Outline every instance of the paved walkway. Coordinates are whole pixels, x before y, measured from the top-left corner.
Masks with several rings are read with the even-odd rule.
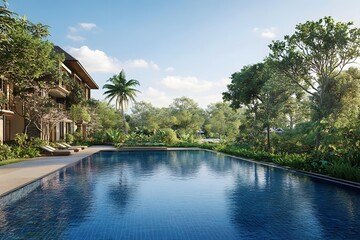
[[[92,146],[77,153],[73,153],[72,155],[68,156],[57,156],[41,157],[13,164],[6,165],[4,166],[0,166],[0,197],[35,180],[45,176],[68,165],[78,161],[99,151],[104,150],[110,150],[115,148],[112,146]]]

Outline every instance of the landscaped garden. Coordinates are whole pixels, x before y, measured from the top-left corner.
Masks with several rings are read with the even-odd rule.
[[[274,163],[294,169],[318,173],[353,181],[360,182],[360,69],[349,65],[360,57],[360,29],[354,27],[352,23],[337,22],[329,16],[317,21],[310,21],[296,25],[294,33],[270,44],[270,54],[261,62],[245,66],[239,66],[239,72],[229,73],[231,81],[226,92],[222,93],[224,102],[212,103],[204,110],[192,99],[187,97],[175,98],[168,107],[158,108],[147,102],[136,102],[137,87],[142,81],[127,79],[122,69],[119,74],[112,76],[104,87],[108,102],[94,99],[85,100],[80,88],[75,84],[71,85],[72,92],[67,99],[67,117],[76,123],[88,122],[86,138],[78,131],[68,135],[62,140],[77,144],[113,144],[117,147],[137,146],[197,147],[210,149],[258,161]],[[30,105],[24,115],[27,123],[35,123],[46,116],[52,127],[66,115],[60,115],[55,103],[35,92],[43,86],[42,82],[36,80],[49,73],[57,71],[57,62],[64,59],[60,56],[51,58],[53,45],[46,38],[49,34],[46,26],[15,17],[7,8],[2,6],[0,16],[3,23],[1,27],[2,39],[0,43],[1,80],[11,81],[14,86],[16,97],[21,98]],[[29,138],[26,127],[22,133],[17,134],[14,140],[0,145],[0,164],[9,163],[39,156],[40,152],[38,147],[47,143],[48,139]],[[43,50],[42,59],[33,57],[35,49]],[[203,143],[204,138],[217,139],[220,143]],[[278,132],[270,130],[281,127],[284,131]],[[129,112],[126,107],[129,102],[133,103]],[[51,134],[52,129],[48,129],[47,137]],[[113,99],[116,104],[111,106]]]

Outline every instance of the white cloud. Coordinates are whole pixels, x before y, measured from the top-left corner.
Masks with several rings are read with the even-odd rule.
[[[85,41],[86,39],[86,38],[78,34],[81,32],[88,31],[90,31],[97,27],[98,26],[94,23],[79,23],[76,27],[74,26],[70,26],[68,29],[68,33],[66,37],[71,40],[75,42]]]
[[[203,92],[208,90],[212,88],[213,87],[213,83],[208,81],[200,80],[197,78],[192,76],[188,77],[174,76],[168,76],[163,79],[162,82],[165,86],[171,89],[179,90],[183,90],[195,92]]]
[[[66,37],[71,40],[75,42],[81,42],[85,40],[85,38],[79,35],[70,34],[69,33]]]
[[[168,67],[164,70],[167,72],[172,72],[176,69],[175,68],[170,66],[171,67]]]
[[[262,32],[261,35],[263,38],[274,39],[276,36],[275,32],[270,30],[266,30]]]
[[[78,60],[79,60],[84,67],[90,72],[98,72],[117,73],[124,69],[155,69],[155,70],[159,69],[158,65],[151,61],[149,62],[143,59],[127,60],[123,62],[114,57],[109,56],[104,52],[100,50],[95,49],[95,50],[91,49],[87,46],[83,46],[79,48],[72,48],[68,49],[69,53]]]
[[[156,69],[154,70],[159,70],[159,66],[155,63],[151,61],[150,64],[151,68]]]
[[[97,27],[97,25],[93,23],[79,23],[80,28],[87,30],[91,30]]]
[[[68,28],[70,33],[74,33],[78,31],[79,30],[75,27],[70,26],[69,28]]]
[[[124,66],[126,68],[136,68],[149,69],[153,69],[158,70],[159,68],[159,66],[153,62],[152,61],[148,62],[146,60],[142,59],[136,59],[132,60],[129,60],[125,61]]]
[[[277,28],[273,27],[269,28],[263,28],[263,29],[255,27],[252,31],[255,33],[259,34],[261,37],[269,39],[274,39],[276,36]]]
[[[211,87],[208,87],[206,91],[201,91],[193,89],[189,90],[189,85],[187,85],[187,88],[174,88],[169,89],[169,87],[165,85],[164,89],[163,86],[157,86],[160,88],[149,87],[145,90],[142,90],[142,93],[139,94],[137,98],[138,101],[144,101],[152,103],[155,107],[168,107],[172,103],[174,99],[184,96],[188,97],[192,99],[199,104],[200,107],[205,109],[210,103],[222,102],[222,92],[226,91],[226,85],[231,82],[229,78],[225,78],[214,82],[200,81],[196,82],[200,85],[205,82],[206,85],[211,85]],[[189,77],[180,79],[187,79],[187,82],[191,82],[195,80],[188,80],[195,77]],[[191,86],[194,87],[194,84]],[[170,81],[166,83],[170,83]],[[200,88],[199,86],[196,87]]]
[[[193,98],[199,105],[201,107],[204,109],[206,108],[212,103],[222,102],[222,93],[217,93],[219,94],[212,94],[201,96],[196,96]]]
[[[219,87],[225,88],[224,89],[225,92],[227,85],[231,83],[231,79],[229,78],[224,78],[222,79],[218,82],[215,84]]]
[[[147,89],[140,94],[138,96],[139,100],[142,101],[150,102],[153,106],[158,107],[166,107],[171,103],[173,99],[170,97],[166,95],[166,93],[152,87],[148,87]]]
[[[69,53],[78,60],[80,61],[87,71],[92,72],[105,72],[116,73],[120,71],[122,69],[120,61],[117,59],[106,55],[106,53],[100,50],[93,50],[86,46],[83,46],[79,48],[71,48],[69,49]]]

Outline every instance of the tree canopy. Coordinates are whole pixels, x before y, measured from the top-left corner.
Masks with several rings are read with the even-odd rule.
[[[267,147],[269,151],[271,147],[270,140],[270,128],[274,122],[274,121],[279,115],[285,103],[289,98],[292,93],[290,88],[287,86],[283,76],[279,75],[267,62],[263,63],[260,63],[245,67],[239,72],[232,74],[231,78],[232,80],[228,87],[228,91],[223,93],[223,97],[225,101],[230,101],[230,105],[235,109],[245,106],[253,113],[253,120],[262,123],[262,128],[266,127],[267,137]],[[260,133],[263,130],[257,129]]]
[[[326,17],[317,21],[307,21],[306,23],[297,25],[295,33],[289,36],[285,36],[283,41],[275,41],[269,46],[271,51],[270,58],[276,66],[279,71],[290,79],[293,85],[300,88],[311,96],[313,119],[317,124],[317,131],[315,144],[315,148],[319,149],[322,129],[321,121],[330,114],[329,105],[332,105],[331,101],[334,100],[332,90],[337,79],[336,79],[347,65],[354,62],[360,55],[360,29],[352,27],[354,23],[350,22],[345,23],[341,22],[336,22],[330,17]]]

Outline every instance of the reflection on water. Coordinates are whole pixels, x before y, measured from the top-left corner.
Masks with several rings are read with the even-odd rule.
[[[236,159],[220,154],[203,151],[166,151],[162,152],[101,152],[51,176],[49,180],[41,182],[40,186],[25,197],[19,197],[15,203],[5,205],[0,203],[0,239],[174,239],[331,239],[356,239],[360,233],[360,191],[336,185],[278,169]]]

